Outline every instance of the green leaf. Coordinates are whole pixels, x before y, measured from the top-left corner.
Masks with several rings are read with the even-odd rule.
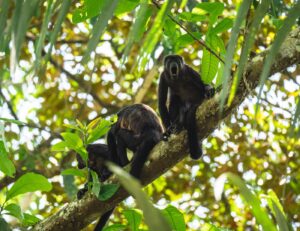
[[[272,206],[275,212],[275,217],[278,224],[279,228],[280,231],[287,231],[291,230],[289,228],[289,224],[285,216],[277,205],[277,203],[272,200]]]
[[[52,152],[66,151],[68,150],[68,146],[66,142],[65,141],[61,141],[57,143],[52,146],[51,149]]]
[[[71,124],[64,124],[63,126],[77,131],[82,132],[82,129],[75,125]]]
[[[100,117],[99,117],[95,119],[90,122],[87,126],[87,130],[90,131],[94,128],[101,122],[102,118]]]
[[[87,18],[91,18],[97,16],[101,11],[104,5],[105,1],[93,0],[87,0],[83,1],[85,2],[87,17]]]
[[[67,148],[75,150],[82,158],[85,162],[86,162],[88,158],[88,154],[86,150],[83,145],[83,143],[79,136],[75,133],[65,132],[66,133],[61,133],[61,136],[64,138],[65,142],[66,143],[63,143],[57,147],[56,148],[58,149],[64,145],[66,145]]]
[[[223,192],[226,179],[228,179],[230,183],[238,187],[242,196],[244,199],[245,203],[249,204],[251,207],[252,212],[256,219],[258,223],[262,226],[263,230],[274,231],[276,231],[276,228],[272,221],[268,215],[267,211],[263,208],[262,207],[260,202],[258,198],[248,189],[246,185],[237,175],[230,173],[227,173],[223,174],[216,180],[214,190],[215,196],[217,200],[220,200],[222,196],[221,196]]]
[[[88,159],[88,153],[84,147],[80,147],[82,148],[79,148],[75,150],[81,157],[84,161],[86,163]]]
[[[231,29],[233,25],[233,20],[228,18],[225,18],[219,22],[211,31],[212,34],[216,34],[229,30],[227,29]]]
[[[90,58],[90,53],[96,49],[94,48],[96,48],[100,38],[109,20],[113,15],[115,9],[119,0],[113,0],[109,1],[105,1],[105,3],[100,14],[99,15],[96,20],[96,22],[93,27],[92,34],[92,36],[89,41],[87,45],[86,51],[82,60],[82,63],[85,64]]]
[[[124,13],[133,11],[139,4],[140,2],[140,0],[119,0],[119,2],[117,6],[115,11],[115,15],[119,15],[124,14]]]
[[[209,24],[212,25],[216,22],[219,15],[221,15],[224,9],[224,4],[219,2],[212,2],[214,3],[208,2],[204,2],[196,5],[192,12],[197,12],[197,8],[206,11],[209,15],[210,21],[209,19]]]
[[[295,112],[292,119],[292,123],[291,126],[292,130],[292,134],[294,133],[293,131],[294,129],[292,128],[296,128],[296,126],[298,122],[300,119],[300,96],[299,94],[297,101],[298,101],[297,104]]]
[[[175,38],[174,37],[174,36],[176,37],[177,36],[176,32],[177,34],[176,26],[177,24],[169,18],[168,17],[165,21],[164,29],[163,30],[164,34],[170,38],[171,39]]]
[[[236,91],[242,76],[245,70],[244,70],[248,60],[248,57],[255,40],[255,37],[260,26],[262,20],[269,8],[270,2],[270,0],[264,0],[258,7],[255,12],[252,23],[251,24],[249,29],[249,33],[248,33],[243,46],[239,62],[237,73],[238,73],[235,77],[233,82],[233,86],[231,90],[229,100],[229,104],[231,103],[234,98]]]
[[[183,215],[177,208],[171,205],[167,205],[169,206],[167,207],[163,210],[162,211],[164,215],[174,231],[185,231],[186,229],[186,227]]]
[[[194,39],[190,34],[184,34],[180,36],[176,39],[176,46],[179,48],[184,48],[189,45],[194,43],[195,40]],[[194,32],[192,33],[196,38],[200,39],[201,38],[201,34],[198,32]]]
[[[151,54],[160,38],[162,33],[162,29],[164,24],[164,22],[173,4],[174,0],[168,0],[170,1],[165,1],[158,13],[154,21],[152,26],[145,39],[141,48],[141,50],[138,61],[140,65],[139,64],[140,71],[144,69],[148,61],[148,58],[150,54]]]
[[[217,75],[216,80],[215,86],[218,87],[223,83],[223,78],[222,80],[224,68],[224,64],[220,62]]]
[[[75,198],[78,190],[74,182],[75,180],[73,175],[63,175],[63,180],[64,190],[66,193],[68,197],[68,198],[73,199]]]
[[[115,231],[126,230],[124,229],[128,226],[121,224],[112,224],[114,225],[104,227],[103,230],[104,231]]]
[[[44,176],[38,174],[32,173],[26,173],[18,179],[8,191],[6,196],[6,200],[12,199],[18,195],[23,194],[28,192],[41,191],[50,191],[52,188],[52,186]]]
[[[0,230],[3,231],[11,231],[11,229],[6,221],[1,217],[0,218]]]
[[[179,19],[184,20],[190,22],[198,22],[203,21],[207,19],[207,16],[206,15],[202,15],[189,12],[183,12],[178,14]]]
[[[218,71],[219,61],[219,59],[206,49],[204,47],[203,51],[203,55],[201,69],[201,76],[202,80],[206,83],[211,83],[212,81],[215,77]],[[205,41],[208,46],[209,47],[218,54],[223,53],[225,48],[224,49],[224,44],[222,40],[215,34],[208,34],[206,37],[206,41]]]
[[[40,221],[41,220],[37,217],[33,215],[26,213],[24,213],[24,219],[22,224],[26,226],[30,226],[34,225]]]
[[[268,53],[265,59],[263,69],[261,73],[259,83],[260,87],[259,91],[257,105],[258,103],[262,93],[263,86],[266,80],[269,75],[271,68],[272,65],[276,55],[278,52],[281,46],[291,29],[295,22],[299,17],[300,7],[300,1],[297,1],[289,12],[285,20],[284,21],[283,25],[278,32],[269,52]]]
[[[85,130],[85,126],[82,124],[84,123],[82,123],[77,119],[76,118],[76,123],[77,123],[80,129]]]
[[[13,21],[13,28],[12,43],[10,56],[10,60],[11,66],[10,64],[11,74],[13,75],[15,71],[18,59],[19,59],[20,52],[24,41],[26,32],[30,22],[31,17],[35,14],[35,10],[38,5],[41,2],[38,0],[32,0],[28,1],[16,1],[16,4],[14,12]]]
[[[47,7],[45,15],[43,21],[41,30],[36,46],[35,55],[36,53],[35,63],[35,67],[38,68],[39,68],[40,62],[41,61],[42,49],[44,45],[45,40],[48,29],[48,27],[52,14],[54,8],[53,5],[53,0],[48,0],[47,3]]]
[[[8,156],[5,145],[4,144],[3,140],[0,140],[0,171],[1,171],[6,175],[10,177],[13,177],[16,171],[15,167],[13,163],[8,157]]]
[[[96,128],[92,130],[89,134],[87,141],[88,144],[92,143],[100,138],[107,133],[110,128],[111,124],[110,121],[109,121],[102,119]]]
[[[238,11],[237,16],[235,20],[230,39],[227,47],[227,51],[226,53],[224,70],[222,80],[223,78],[223,85],[220,100],[221,98],[220,107],[220,111],[222,111],[229,91],[228,86],[230,76],[231,68],[234,58],[235,46],[236,48],[240,27],[246,16],[249,8],[250,8],[251,4],[252,1],[242,1],[242,2]]]
[[[125,48],[122,59],[123,64],[128,55],[130,50],[131,49],[134,42],[138,42],[141,38],[145,31],[146,31],[147,27],[146,25],[152,13],[152,6],[150,5],[146,2],[142,2],[140,5],[139,9],[136,11],[135,16],[135,20],[133,24],[130,29],[125,47]]]
[[[156,230],[165,231],[169,230],[171,231],[171,229],[168,223],[163,216],[160,211],[153,206],[150,202],[146,194],[141,190],[142,188],[141,184],[128,173],[121,168],[114,164],[110,163],[108,165],[109,168],[118,178],[123,187],[136,199],[137,203],[139,206],[143,211],[145,219],[145,221],[148,226],[150,230]]]
[[[22,125],[21,126],[26,124],[18,120],[13,119],[1,118],[0,119],[1,120],[7,122],[14,123],[18,125]]]
[[[5,39],[3,35],[5,34],[5,29],[7,21],[7,17],[9,12],[9,5],[11,1],[9,0],[2,0],[0,4],[0,30],[2,34],[2,36],[0,36],[0,51],[4,50],[5,45],[4,44]]]
[[[132,209],[124,210],[123,213],[128,222],[129,226],[131,231],[139,231],[139,227],[142,219],[142,215],[140,211]]]
[[[23,214],[19,205],[12,203],[8,205],[3,209],[8,212],[6,213],[8,214],[15,217],[20,221],[22,221],[24,218]]]
[[[72,168],[68,168],[70,169],[63,170],[61,173],[61,175],[70,175],[82,177],[84,178],[86,176],[85,171],[78,169]]]
[[[199,8],[205,11],[210,14],[221,15],[224,9],[224,4],[219,2],[201,2],[203,3],[198,3],[195,7],[195,8]]]
[[[45,60],[48,60],[51,55],[52,51],[54,45],[61,28],[62,25],[66,17],[68,12],[71,5],[72,0],[64,0],[63,2],[62,0],[61,6],[58,12],[58,16],[53,29],[54,30],[50,31],[50,46],[46,57]]]
[[[97,198],[99,195],[101,187],[100,182],[98,176],[96,172],[92,170],[90,170],[90,173],[92,177],[92,192]]]
[[[84,3],[83,7],[74,11],[72,15],[72,22],[76,24],[77,23],[82,22],[88,19],[96,16],[100,13],[102,8],[103,8],[105,1],[91,0],[85,0]]]
[[[104,184],[102,185],[101,186],[100,193],[98,199],[101,201],[105,201],[112,197],[117,191],[119,189],[119,185],[117,184]]]
[[[75,133],[65,132],[66,133],[61,133],[61,135],[64,139],[65,143],[66,144],[68,148],[75,150],[79,149],[79,148],[83,147],[83,143],[79,136]]]
[[[277,196],[273,190],[269,190],[267,196],[263,195],[263,197],[266,197],[268,204],[268,205],[275,217],[278,225],[280,229],[278,230],[294,230],[292,229],[294,228],[290,227],[290,223],[288,222],[287,217],[284,212],[284,210]]]

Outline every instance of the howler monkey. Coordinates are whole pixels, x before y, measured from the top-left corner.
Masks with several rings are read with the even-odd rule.
[[[204,83],[201,79],[199,73],[184,63],[184,61],[182,57],[178,55],[169,55],[164,58],[164,69],[160,77],[158,93],[158,101],[159,111],[164,125],[168,132],[177,132],[184,128],[187,130],[190,154],[192,159],[199,159],[202,155],[202,145],[198,141],[196,122],[195,114],[198,106],[207,98],[211,98],[215,93],[215,89],[211,86]],[[169,96],[169,103],[167,107],[167,99]]]
[[[103,144],[90,144],[87,146],[88,158],[88,166],[89,168],[97,173],[101,182],[103,182],[107,179],[108,179],[111,174],[106,167],[104,163],[104,161],[109,159],[110,157],[110,153],[107,145]],[[78,166],[79,170],[87,166],[81,157],[81,156],[77,154],[76,158],[77,158]]]
[[[122,166],[124,166],[129,163],[126,150],[127,149],[131,150],[133,154],[130,173],[135,177],[139,178],[143,167],[151,150],[160,140],[162,138],[163,128],[158,117],[152,108],[144,104],[133,104],[135,105],[128,106],[119,111],[118,115],[118,119],[116,123],[112,125],[107,137],[107,142],[110,152],[110,160]]]
[[[111,174],[111,173],[107,168],[104,163],[104,161],[109,159],[110,157],[110,153],[107,145],[103,144],[90,144],[87,146],[88,158],[88,168],[96,172],[100,181],[103,182],[107,179],[108,179]],[[84,187],[78,191],[77,196],[78,199],[81,199],[88,190],[88,187],[87,182]],[[76,156],[78,164],[78,168],[81,169],[87,166],[86,165],[86,164],[79,154],[76,155]],[[91,177],[90,175],[89,178]]]
[[[139,178],[144,165],[152,148],[161,140],[163,132],[163,127],[161,124],[160,120],[152,108],[143,104],[133,104],[135,105],[128,106],[119,111],[117,115],[118,117],[117,121],[111,127],[108,133],[107,137],[108,151],[104,145],[98,146],[94,146],[88,147],[89,156],[89,160],[88,164],[93,163],[93,166],[99,166],[100,173],[96,169],[92,169],[100,174],[102,180],[102,175],[107,176],[104,172],[106,168],[102,168],[103,166],[101,161],[99,161],[99,165],[94,163],[93,156],[97,157],[101,156],[117,164],[122,167],[126,165],[130,162],[128,158],[126,149],[133,151],[133,156],[131,162],[131,168],[130,172],[134,177]],[[114,209],[111,209],[102,215],[94,230],[97,231],[101,231],[112,213]],[[97,155],[93,155],[94,153],[98,153]]]

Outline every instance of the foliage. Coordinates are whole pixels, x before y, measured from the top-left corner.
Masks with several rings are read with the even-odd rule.
[[[50,0],[45,1],[1,0],[0,6],[0,230],[10,230],[24,226],[29,226],[57,212],[57,209],[74,199],[78,187],[88,181],[88,169],[76,170],[75,151],[87,162],[86,145],[95,142],[102,142],[115,113],[122,107],[139,102],[146,103],[156,109],[158,71],[164,56],[173,53],[182,55],[187,63],[200,73],[206,83],[222,86],[221,101],[225,107],[233,102],[249,60],[256,54],[269,48],[260,82],[260,88],[253,91],[235,113],[229,116],[203,144],[207,154],[198,162],[186,159],[144,189],[151,201],[144,201],[163,221],[162,215],[173,230],[218,230],[258,230],[270,224],[270,230],[299,230],[299,197],[300,193],[299,152],[300,93],[299,64],[269,77],[278,50],[291,29],[299,22],[299,1],[211,1],[181,0],[168,1],[144,0],[120,0],[110,1],[82,0],[78,2]],[[115,211],[113,220],[105,230],[147,230],[150,215],[135,209],[133,199],[127,199]],[[115,184],[100,184],[95,173],[91,172],[93,182],[88,185],[90,191],[103,201],[113,196],[119,186]],[[213,193],[217,179],[227,179],[232,187],[227,184],[218,187],[220,201],[216,201]],[[135,186],[134,191],[140,196],[140,186]],[[91,224],[86,230],[92,230]],[[15,217],[19,222],[10,218]]]

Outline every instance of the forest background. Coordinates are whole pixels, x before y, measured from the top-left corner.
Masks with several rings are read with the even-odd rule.
[[[154,209],[150,215],[166,218],[173,230],[296,230],[300,228],[300,175],[299,168],[300,154],[299,127],[300,105],[300,35],[299,22],[300,2],[289,0],[244,1],[230,0],[212,2],[191,0],[150,1],[144,0],[114,0],[108,1],[86,0],[78,1],[0,0],[0,230],[92,230],[96,218],[120,202],[106,230],[156,230],[154,222],[149,219],[149,211],[142,209],[152,204],[162,211],[162,215]],[[198,162],[187,157],[186,136],[185,132],[172,136],[168,142],[160,142],[151,153],[152,160],[145,172],[142,182],[147,185],[143,190],[150,199],[145,199],[144,195],[132,179],[127,179],[138,203],[123,189],[114,194],[116,190],[115,184],[98,185],[95,179],[92,192],[80,201],[76,200],[77,190],[86,182],[87,170],[77,170],[76,152],[84,156],[87,142],[105,142],[104,136],[115,113],[123,107],[136,103],[145,103],[157,110],[157,87],[164,56],[170,54],[178,54],[184,57],[186,63],[199,72],[203,80],[221,89],[215,97],[197,109],[199,137],[204,140],[203,145],[205,155]],[[171,230],[163,222],[160,230]],[[124,180],[123,172],[118,179]],[[97,194],[100,201],[91,194]]]

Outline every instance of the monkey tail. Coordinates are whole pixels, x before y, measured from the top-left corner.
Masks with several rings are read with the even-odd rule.
[[[202,147],[202,142],[200,143],[197,138],[197,130],[194,132],[192,132],[188,130],[188,134],[189,144],[190,154],[191,158],[196,160],[200,158],[203,154]]]
[[[103,214],[100,218],[94,230],[95,231],[102,231],[103,228],[107,222],[112,213],[113,213],[114,209],[114,208],[110,210]]]

